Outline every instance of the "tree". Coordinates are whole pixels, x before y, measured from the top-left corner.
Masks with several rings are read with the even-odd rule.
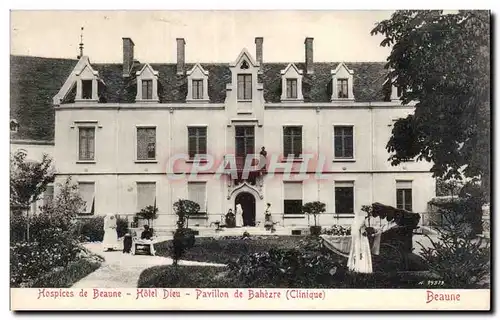
[[[319,201],[315,201],[313,202],[309,202],[303,205],[302,211],[306,214],[310,215],[312,214],[314,218],[314,225],[316,228],[317,224],[317,216],[322,213],[326,212],[326,207],[324,203]]]
[[[414,158],[433,162],[432,172],[435,177],[463,179],[461,177],[480,177],[483,190],[489,190],[490,180],[490,19],[489,11],[460,11],[454,14],[445,14],[441,11],[404,10],[395,12],[390,19],[379,22],[371,33],[385,36],[380,46],[392,46],[392,50],[387,60],[386,68],[391,70],[388,74],[388,79],[400,90],[402,103],[407,105],[412,101],[416,101],[414,114],[399,120],[395,124],[386,149],[393,154],[389,159],[394,166],[403,161]]]
[[[174,210],[176,213],[178,217],[178,223],[177,223],[179,228],[184,228],[184,226],[188,226],[188,218],[192,215],[194,215],[198,213],[200,209],[200,205],[193,201],[185,199],[181,199],[179,200],[173,204]],[[180,222],[183,225],[179,225]]]
[[[22,208],[21,212],[26,210],[26,241],[29,241],[30,236],[30,232],[29,228],[30,224],[29,212],[27,209],[30,205],[38,200],[40,196],[46,189],[48,184],[54,181],[55,171],[52,165],[52,160],[47,154],[43,154],[41,162],[26,160],[26,152],[18,151],[11,156],[10,163],[10,205],[11,209],[15,209]]]
[[[41,162],[26,160],[26,153],[18,151],[11,156],[10,165],[10,206],[16,206],[29,207],[30,204],[38,200],[40,196],[46,189],[48,184],[54,182],[55,171],[52,165],[52,160],[47,154],[43,154]]]
[[[194,245],[195,241],[195,236],[191,229],[186,228],[186,224],[189,216],[198,213],[201,207],[195,202],[190,200],[180,199],[173,204],[174,210],[178,217],[177,225],[177,229],[174,233],[172,245],[171,249],[172,253],[173,262],[174,266],[177,266],[180,259],[185,252]]]
[[[141,211],[137,213],[138,216],[143,219],[147,220],[149,226],[152,219],[153,220],[157,218],[158,208],[155,206],[149,205],[151,206],[146,206],[145,208],[141,209]]]

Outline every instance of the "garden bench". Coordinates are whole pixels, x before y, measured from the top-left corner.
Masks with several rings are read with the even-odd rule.
[[[145,252],[150,255],[155,256],[155,250],[154,245],[160,243],[161,239],[155,238],[149,240],[137,238],[133,238],[132,249],[132,255],[134,255],[138,252]]]

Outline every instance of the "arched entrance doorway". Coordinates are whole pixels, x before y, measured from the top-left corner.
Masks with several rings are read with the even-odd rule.
[[[234,208],[234,212],[236,212],[236,205],[240,203],[243,211],[243,226],[256,226],[256,202],[255,198],[251,193],[245,192],[240,192],[235,198]]]

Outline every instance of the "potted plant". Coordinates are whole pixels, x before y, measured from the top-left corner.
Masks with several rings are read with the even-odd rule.
[[[186,250],[194,246],[195,240],[195,234],[194,230],[188,228],[187,225],[188,218],[191,214],[195,214],[199,212],[200,206],[195,202],[189,200],[181,199],[173,203],[174,210],[178,218],[176,231],[174,233],[172,249],[172,256],[174,261],[174,265],[177,266],[178,262]]]
[[[321,226],[317,226],[317,216],[322,213],[326,212],[326,207],[325,203],[319,201],[315,201],[313,202],[309,202],[305,204],[304,204],[302,209],[303,213],[310,215],[313,215],[314,221],[314,226],[311,226],[310,229],[311,235],[319,235],[321,232]]]
[[[139,212],[137,214],[138,217],[143,219],[147,220],[148,226],[152,227],[151,226],[152,219],[153,220],[157,218],[158,210],[159,209],[155,206],[153,206],[151,205],[144,208]]]

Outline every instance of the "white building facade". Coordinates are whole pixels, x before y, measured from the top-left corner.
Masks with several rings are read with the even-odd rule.
[[[399,166],[391,166],[386,148],[394,121],[413,112],[413,106],[402,106],[393,89],[384,85],[386,72],[382,63],[313,63],[313,38],[305,39],[305,61],[301,63],[265,63],[263,59],[263,38],[256,38],[256,57],[244,48],[229,64],[185,63],[186,40],[177,38],[177,64],[155,64],[141,63],[134,59],[134,43],[130,38],[123,38],[123,64],[93,64],[88,57],[82,56],[53,100],[55,111],[55,156],[59,182],[70,176],[79,184],[81,194],[87,205],[84,214],[100,215],[110,213],[132,216],[146,206],[153,205],[160,211],[154,226],[172,227],[177,219],[172,208],[175,201],[187,198],[200,204],[200,215],[190,221],[190,225],[208,226],[218,220],[238,203],[243,206],[245,224],[251,226],[262,224],[268,202],[275,219],[283,226],[306,226],[312,222],[300,209],[305,202],[320,201],[326,203],[326,213],[320,216],[319,223],[324,226],[349,223],[362,206],[377,202],[419,212],[426,211],[427,203],[435,194],[435,181],[429,171],[430,163],[409,161]],[[267,163],[265,168],[250,168],[249,177],[241,176],[245,158],[255,154]],[[265,157],[259,154],[265,148]]]

